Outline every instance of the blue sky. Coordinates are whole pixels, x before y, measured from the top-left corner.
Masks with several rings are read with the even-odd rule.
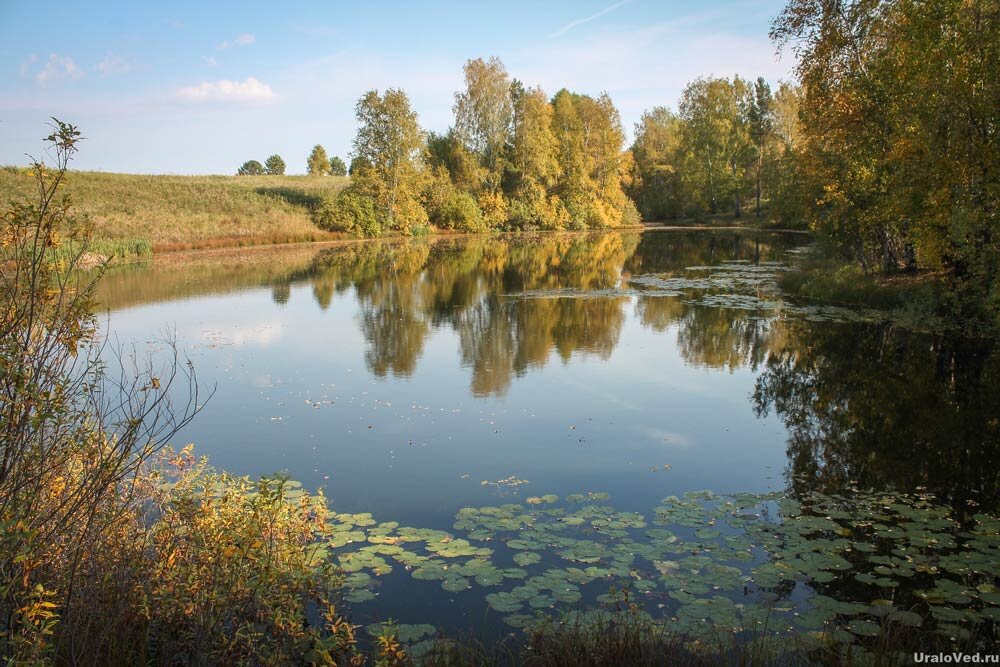
[[[308,152],[316,142],[346,159],[356,127],[352,106],[366,89],[400,87],[407,91],[425,129],[443,131],[451,124],[453,95],[462,85],[462,65],[468,58],[499,56],[512,76],[552,94],[562,87],[594,95],[607,90],[619,108],[629,133],[643,111],[657,105],[674,106],[686,82],[700,75],[791,78],[792,56],[777,57],[767,35],[770,20],[781,11],[783,0],[745,0],[695,3],[670,0],[592,0],[573,2],[361,2],[334,0],[318,3],[286,2],[58,2],[42,7],[36,2],[0,0],[0,164],[26,164],[25,153],[39,154],[50,115],[79,125],[86,138],[75,168],[144,173],[233,173],[242,161],[282,154],[291,173],[303,173]]]

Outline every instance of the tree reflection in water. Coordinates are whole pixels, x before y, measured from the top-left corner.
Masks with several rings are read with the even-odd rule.
[[[981,507],[995,510],[1000,498],[1000,356],[993,341],[961,339],[912,333],[889,325],[840,325],[799,322],[789,325],[787,339],[769,354],[763,374],[759,377],[753,399],[758,416],[775,411],[788,426],[788,483],[794,491],[836,492],[856,483],[859,487],[910,493],[923,487],[966,516]]]
[[[752,407],[761,416],[773,411],[788,425],[789,483],[793,489],[835,491],[853,482],[865,487],[911,491],[924,486],[963,511],[999,504],[1000,356],[991,343],[909,333],[889,325],[813,323],[782,317],[774,311],[693,304],[687,296],[647,290],[630,283],[630,277],[654,275],[666,278],[689,277],[688,267],[781,260],[788,249],[803,243],[802,237],[734,232],[625,233],[490,236],[353,243],[317,250],[313,247],[200,255],[182,261],[169,258],[158,262],[155,280],[148,280],[148,268],[123,268],[109,272],[101,287],[100,299],[112,309],[153,301],[260,287],[270,288],[274,302],[287,308],[296,285],[310,285],[316,304],[325,311],[338,298],[356,299],[358,324],[367,344],[366,363],[373,375],[407,377],[416,370],[428,339],[436,329],[455,332],[461,361],[471,372],[471,390],[475,396],[503,395],[515,379],[557,357],[565,363],[580,354],[608,358],[617,346],[630,308],[640,325],[675,335],[679,352],[686,363],[714,368],[761,370]]]

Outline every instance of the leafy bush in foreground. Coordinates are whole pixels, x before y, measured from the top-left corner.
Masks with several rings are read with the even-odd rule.
[[[325,230],[345,232],[364,237],[379,237],[382,232],[382,227],[375,210],[374,202],[370,198],[363,195],[352,188],[348,188],[340,192],[333,200],[325,199],[316,212],[315,219],[317,226]]]
[[[91,305],[93,287],[100,274],[76,272],[87,252],[87,231],[59,191],[80,134],[73,126],[56,121],[50,138],[58,162],[54,171],[37,161],[38,201],[12,202],[0,217],[0,449],[0,660],[17,665],[66,664],[360,664],[352,627],[338,616],[329,594],[339,580],[313,537],[328,515],[323,496],[309,496],[284,479],[263,479],[256,483],[212,471],[185,450],[173,457],[164,446],[196,413],[199,400],[192,370],[180,368],[175,353],[162,368],[133,359],[120,359],[121,372],[107,373]],[[187,378],[189,403],[174,404],[179,392],[174,380]]]

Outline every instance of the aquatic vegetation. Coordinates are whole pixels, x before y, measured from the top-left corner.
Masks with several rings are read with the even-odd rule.
[[[522,504],[460,509],[453,527],[465,536],[372,523],[365,532],[399,540],[389,555],[398,562],[412,562],[412,579],[438,581],[445,590],[464,596],[485,588],[484,602],[512,628],[529,628],[575,614],[593,613],[628,600],[653,622],[696,639],[721,631],[748,632],[779,641],[791,637],[833,645],[863,643],[894,628],[917,628],[953,641],[994,634],[994,622],[1000,619],[1000,519],[982,513],[961,524],[951,509],[927,495],[892,495],[854,491],[840,495],[809,493],[793,498],[778,493],[718,495],[708,490],[664,498],[648,515],[620,512],[605,503],[608,494],[571,494],[561,502],[553,495],[532,497]],[[352,570],[344,582],[350,601],[361,602],[375,578],[386,573],[383,559],[361,541],[344,545],[338,558]]]

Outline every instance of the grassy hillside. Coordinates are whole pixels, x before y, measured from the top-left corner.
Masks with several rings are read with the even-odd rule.
[[[96,251],[121,249],[128,254],[141,247],[161,250],[331,239],[337,236],[317,229],[311,219],[311,209],[324,195],[336,193],[350,181],[345,177],[272,176],[157,176],[75,171],[68,173],[66,189],[78,210],[89,215],[93,223]],[[17,196],[29,196],[36,190],[33,178],[27,169],[0,168],[0,203]]]

